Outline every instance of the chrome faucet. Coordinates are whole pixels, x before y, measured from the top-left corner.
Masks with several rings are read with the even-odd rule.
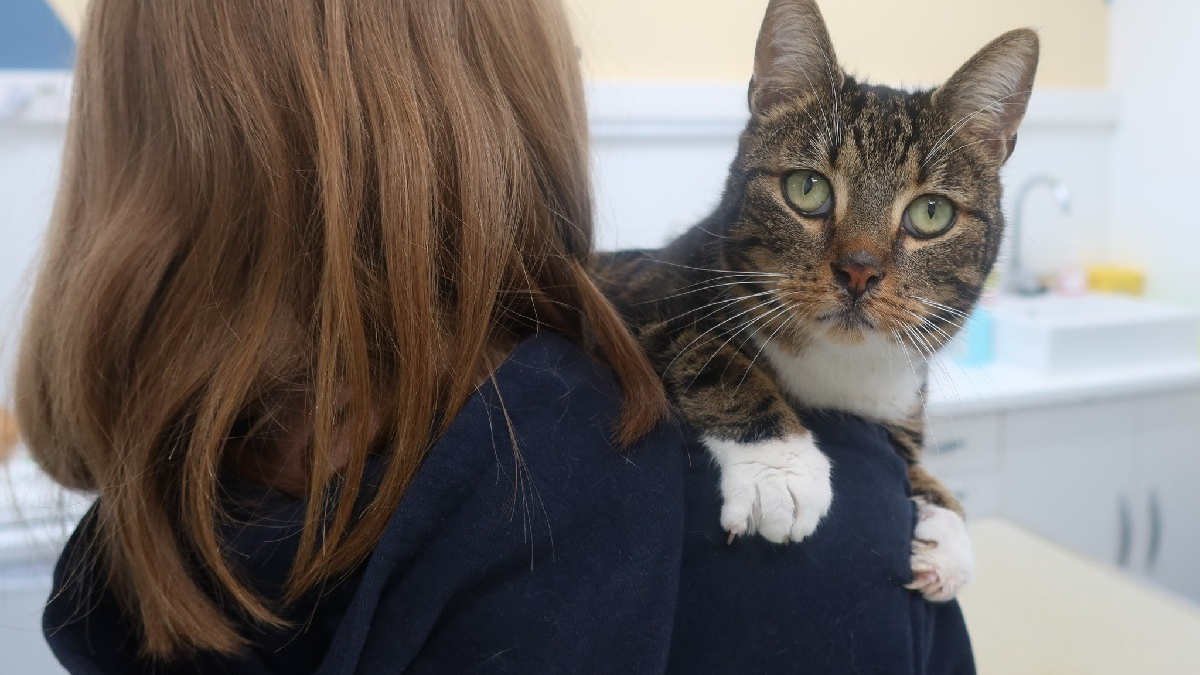
[[[1021,247],[1022,220],[1024,204],[1030,192],[1037,187],[1046,186],[1051,188],[1062,212],[1069,215],[1071,204],[1070,194],[1065,184],[1053,177],[1046,175],[1039,175],[1026,180],[1020,187],[1014,208],[1014,215],[1011,230],[1010,262],[1008,268],[1009,278],[1004,288],[1010,293],[1018,295],[1035,295],[1045,292],[1046,288],[1033,273],[1025,269],[1022,260]]]

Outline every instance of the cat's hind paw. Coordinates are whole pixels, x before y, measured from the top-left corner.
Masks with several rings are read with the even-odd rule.
[[[972,549],[963,519],[956,512],[918,500],[918,522],[915,529],[911,562],[914,581],[906,587],[921,592],[927,600],[934,602],[944,602],[954,599],[962,588],[973,577],[974,563]]]
[[[798,542],[813,533],[832,503],[831,466],[829,459],[816,447],[812,434],[762,443],[748,444],[705,438],[705,442],[720,468],[723,503],[721,518],[722,526],[732,537],[757,534],[774,543]]]

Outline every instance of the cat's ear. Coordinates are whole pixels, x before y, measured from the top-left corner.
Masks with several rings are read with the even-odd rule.
[[[749,101],[752,114],[759,115],[783,100],[803,98],[808,95],[826,93],[842,85],[844,76],[838,64],[825,23],[817,6],[812,0],[771,0],[757,44],[753,79],[750,86]]]
[[[1032,91],[1039,58],[1039,38],[1031,29],[1018,29],[1004,34],[987,45],[968,61],[942,86],[933,93],[933,104],[946,116],[950,123],[961,128],[993,151],[998,161],[1006,161],[1015,147],[1018,128],[1025,114]]]

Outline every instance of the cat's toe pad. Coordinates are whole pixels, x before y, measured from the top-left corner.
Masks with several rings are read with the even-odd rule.
[[[830,480],[831,467],[829,459],[817,448],[810,433],[806,436],[755,444],[709,439],[705,441],[721,469],[721,488],[723,499],[721,525],[733,536],[758,534],[775,543],[798,542],[811,534],[829,510],[832,499]]]
[[[972,549],[963,519],[953,511],[918,501],[918,523],[915,530],[911,562],[914,580],[907,588],[919,591],[931,602],[944,602],[954,599],[963,586],[972,578],[974,566]]]

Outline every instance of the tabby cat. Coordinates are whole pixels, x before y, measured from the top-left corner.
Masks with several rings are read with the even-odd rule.
[[[927,359],[956,333],[977,300],[997,256],[1004,229],[999,171],[1010,155],[1029,99],[1038,60],[1039,40],[1032,30],[1014,30],[989,43],[937,89],[911,92],[860,82],[839,68],[825,23],[812,0],[771,0],[759,40],[749,95],[751,118],[743,133],[721,203],[710,217],[661,250],[617,252],[599,257],[596,276],[640,339],[683,417],[695,428],[721,470],[722,526],[734,536],[758,534],[773,542],[798,542],[813,532],[831,506],[830,463],[795,409],[839,409],[881,422],[908,464],[919,516],[913,551],[914,587],[933,600],[951,599],[970,576],[973,562],[959,503],[920,463]]]

